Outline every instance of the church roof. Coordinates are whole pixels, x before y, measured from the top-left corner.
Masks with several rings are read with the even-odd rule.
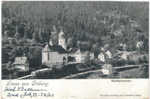
[[[43,50],[43,51],[48,52],[54,52],[63,53],[67,53],[67,52],[64,48],[59,45],[54,45],[52,46],[46,45]]]

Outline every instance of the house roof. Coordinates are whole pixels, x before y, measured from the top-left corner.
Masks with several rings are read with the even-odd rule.
[[[70,50],[69,48],[69,53],[74,53],[78,51],[78,48],[71,48]]]
[[[69,50],[69,53],[72,54],[89,54],[87,53],[91,54],[95,54],[94,53],[87,50],[82,50],[78,48],[71,48],[73,49]]]
[[[67,53],[67,52],[64,48],[59,45],[54,45],[52,46],[46,45],[43,50],[43,51],[48,52],[54,52],[63,53]]]
[[[23,57],[25,56],[21,57],[16,57],[14,63],[12,64],[25,64],[27,60],[27,57]]]

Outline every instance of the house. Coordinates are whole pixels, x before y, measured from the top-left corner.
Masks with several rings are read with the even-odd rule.
[[[108,49],[105,53],[109,59],[112,58],[112,54]]]
[[[67,61],[68,55],[65,49],[58,45],[55,45],[51,46],[47,45],[43,48],[42,53],[42,64],[49,66],[60,64],[65,64]]]
[[[109,59],[112,58],[112,54],[110,50],[108,49],[110,49],[110,45],[109,44],[105,44],[103,49],[103,47],[100,49],[104,52],[105,56]]]
[[[123,52],[120,57],[125,60],[128,60],[128,55],[131,54],[127,52]]]
[[[138,41],[136,44],[136,48],[140,49],[141,48],[143,47],[143,41]]]
[[[94,53],[95,52],[90,52],[89,56],[91,61],[92,60],[95,58]]]
[[[102,62],[106,62],[107,59],[111,59],[112,57],[112,52],[111,54],[110,50],[107,50],[109,45],[105,45],[105,46],[101,48],[99,53],[98,56],[98,60],[100,60]]]
[[[74,57],[77,64],[78,63],[83,63],[85,58],[83,57],[85,57],[84,53],[82,53],[80,49],[77,49],[76,52],[74,52],[70,53],[70,56]]]
[[[129,54],[131,55],[128,56],[128,60],[131,62],[134,62],[136,64],[144,63],[148,62],[149,58],[147,57],[150,55],[146,54],[140,53],[136,51]]]
[[[123,51],[118,51],[118,55],[121,59],[126,60],[128,60],[128,56],[132,54],[130,53],[134,53],[133,52]]]
[[[13,68],[17,70],[22,72],[26,72],[29,71],[29,62],[26,56],[21,56],[23,57],[16,57],[14,63],[13,64]]]
[[[113,69],[111,64],[104,64],[102,67],[102,73],[105,75],[111,75],[112,73],[112,71]]]
[[[98,58],[101,62],[105,62],[106,60],[105,61],[105,57],[104,53],[101,52],[98,56]]]
[[[127,49],[127,45],[124,43],[120,43],[119,46],[122,50],[126,50]]]
[[[92,53],[88,51],[82,51],[79,49],[77,49],[69,53],[69,56],[74,57],[76,63],[84,63],[90,60],[94,59],[94,53]]]

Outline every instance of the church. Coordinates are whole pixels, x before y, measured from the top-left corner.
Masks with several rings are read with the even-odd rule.
[[[48,44],[43,48],[42,53],[42,64],[50,67],[54,65],[62,64],[66,64],[67,63],[68,55],[66,49],[67,45],[66,44],[66,40],[64,36],[64,33],[62,29],[58,32],[57,31],[55,25],[53,28],[53,32],[51,34],[50,41],[49,39],[49,44]],[[59,43],[55,44],[54,43],[54,42],[52,38],[53,37],[56,39],[57,38],[57,42]],[[58,36],[56,37],[53,36]]]
[[[54,65],[60,65],[64,64],[63,65],[71,63],[84,63],[88,61],[86,60],[90,60],[94,59],[94,53],[92,53],[88,51],[81,51],[81,49],[79,48],[75,48],[71,49],[74,51],[68,51],[67,49],[67,45],[65,37],[65,34],[62,28],[61,28],[59,32],[57,30],[55,26],[54,25],[53,30],[51,33],[50,40],[49,39],[49,44],[46,45],[42,50],[42,64],[48,66],[48,67],[52,67]]]

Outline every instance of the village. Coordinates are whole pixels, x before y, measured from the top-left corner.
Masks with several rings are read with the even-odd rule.
[[[149,59],[148,54],[148,33],[146,27],[146,17],[144,20],[140,19],[138,15],[132,16],[133,13],[126,13],[131,10],[120,11],[120,5],[118,4],[118,8],[113,6],[107,9],[109,11],[105,11],[105,6],[99,6],[98,4],[92,3],[96,6],[86,6],[85,3],[77,4],[79,5],[74,4],[68,8],[69,3],[64,3],[62,7],[59,3],[54,6],[44,5],[41,4],[42,7],[40,11],[34,11],[38,9],[38,5],[30,6],[33,11],[28,12],[28,7],[14,5],[9,4],[2,9],[4,13],[2,19],[3,30],[2,33],[2,79],[73,79],[77,79],[81,78],[85,79],[114,78],[148,78],[148,63]],[[20,11],[16,11],[15,7],[23,7]],[[90,5],[92,4],[86,3]],[[12,7],[13,9],[9,9]]]
[[[103,75],[112,75],[114,71],[114,67],[112,62],[115,62],[115,59],[118,58],[117,61],[121,63],[122,62],[126,62],[131,61],[134,63],[132,64],[131,62],[131,69],[134,68],[132,65],[137,65],[137,64],[140,58],[141,62],[142,62],[146,61],[143,59],[147,59],[147,56],[145,55],[140,55],[140,48],[141,50],[143,46],[143,42],[142,41],[138,41],[136,45],[137,51],[130,51],[132,52],[126,51],[126,49],[127,45],[122,43],[121,43],[118,45],[120,49],[116,50],[115,54],[113,54],[110,49],[109,44],[106,44],[99,49],[99,53],[97,54],[94,53],[87,50],[82,51],[80,48],[67,48],[66,40],[65,38],[65,34],[62,27],[58,33],[55,26],[53,26],[53,32],[52,30],[51,35],[49,38],[49,42],[44,45],[41,52],[41,59],[42,63],[40,67],[42,68],[34,71],[36,72],[32,71],[32,74],[36,75],[35,73],[45,72],[45,68],[48,68],[48,70],[53,71],[53,69],[61,69],[67,66],[73,65],[75,67],[79,64],[83,65],[83,67],[85,70],[85,71],[90,69],[85,66],[84,68],[84,64],[92,62],[97,62],[95,63],[99,66],[95,69],[100,69],[100,71],[102,74]],[[27,57],[25,52],[23,52],[23,56],[17,57],[15,57],[15,59],[12,65],[13,70],[18,70],[14,73],[16,74],[16,72],[19,72],[25,76],[27,71],[28,72],[31,71],[30,68],[28,57]],[[53,36],[56,36],[57,34],[57,44],[55,43],[54,45]],[[9,39],[10,44],[14,38]],[[129,63],[125,64],[123,65],[128,65],[128,64]],[[113,64],[116,66],[117,66],[117,64]],[[123,68],[122,65],[120,69]],[[125,68],[130,68],[125,66]],[[136,66],[135,66],[136,69],[138,67]],[[120,67],[119,65],[117,68]],[[90,68],[93,69],[93,68],[94,67]],[[81,70],[82,72],[82,67]],[[65,72],[67,71],[62,71]]]

